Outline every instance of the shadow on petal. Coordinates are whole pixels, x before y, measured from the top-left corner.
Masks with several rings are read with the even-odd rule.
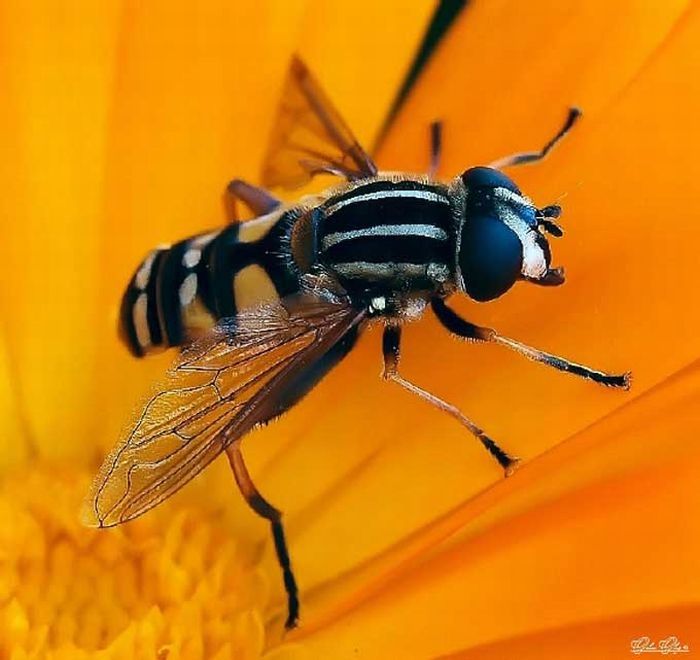
[[[643,638],[647,637],[658,648],[663,648],[664,639],[668,649],[676,648],[670,637],[676,637],[680,649],[687,646],[691,655],[700,643],[700,636],[697,631],[697,622],[700,615],[700,606],[683,606],[648,612],[640,612],[618,617],[556,629],[512,639],[506,639],[497,643],[457,652],[442,656],[438,660],[500,660],[504,658],[517,658],[521,660],[540,660],[544,658],[566,658],[570,660],[614,660],[631,655],[632,643],[638,640],[641,644],[638,648],[646,648]],[[663,655],[675,655],[670,652]]]

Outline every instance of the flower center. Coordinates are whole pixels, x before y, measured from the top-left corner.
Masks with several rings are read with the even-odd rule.
[[[256,566],[242,560],[225,528],[201,511],[164,505],[161,515],[150,515],[119,528],[104,530],[84,529],[77,520],[80,502],[87,489],[87,476],[76,471],[37,469],[7,478],[0,488],[0,656],[10,656],[20,648],[31,657],[63,652],[66,657],[84,657],[79,651],[92,652],[105,649],[116,657],[220,657],[257,657],[263,652],[264,636],[262,613],[267,601],[267,578]]]

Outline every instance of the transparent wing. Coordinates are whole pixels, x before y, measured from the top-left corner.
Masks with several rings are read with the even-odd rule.
[[[158,389],[123,435],[115,449],[104,461],[83,509],[83,522],[91,526],[112,526],[137,517],[171,495],[203,469],[231,443],[256,426],[278,415],[284,407],[282,401],[290,395],[285,388],[301,371],[324,356],[365,315],[345,303],[306,298],[291,309],[288,302],[245,311],[233,318],[222,322],[211,333],[183,353]]]
[[[366,153],[302,61],[295,56],[292,61],[265,159],[262,174],[262,184],[267,187],[281,186],[292,189],[306,183],[314,174],[325,172],[340,175],[350,180],[376,175],[377,168],[370,156]]]

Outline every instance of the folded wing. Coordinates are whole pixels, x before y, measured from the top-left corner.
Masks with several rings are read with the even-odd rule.
[[[137,517],[171,495],[201,471],[229,445],[256,426],[278,415],[283,407],[280,402],[290,395],[286,387],[307,368],[321,358],[361,320],[364,314],[343,301],[305,298],[302,302],[295,300],[242,312],[234,318],[220,322],[210,334],[185,351],[127,430],[114,450],[105,460],[84,506],[83,523],[105,528]]]
[[[315,174],[326,172],[339,175],[351,180],[376,175],[377,168],[372,159],[363,149],[347,125],[301,60],[295,57],[292,61],[265,159],[262,174],[263,186],[293,188],[304,184]]]

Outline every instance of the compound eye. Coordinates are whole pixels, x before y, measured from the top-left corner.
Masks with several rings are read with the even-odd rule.
[[[500,171],[492,168],[480,166],[471,168],[463,173],[461,177],[464,184],[467,188],[472,189],[484,187],[493,188],[505,188],[515,193],[520,195],[521,191],[512,180]]]
[[[497,298],[511,288],[520,275],[523,257],[522,245],[517,235],[501,221],[485,214],[471,216],[464,225],[461,238],[459,261],[465,291],[472,299],[483,302]]]

